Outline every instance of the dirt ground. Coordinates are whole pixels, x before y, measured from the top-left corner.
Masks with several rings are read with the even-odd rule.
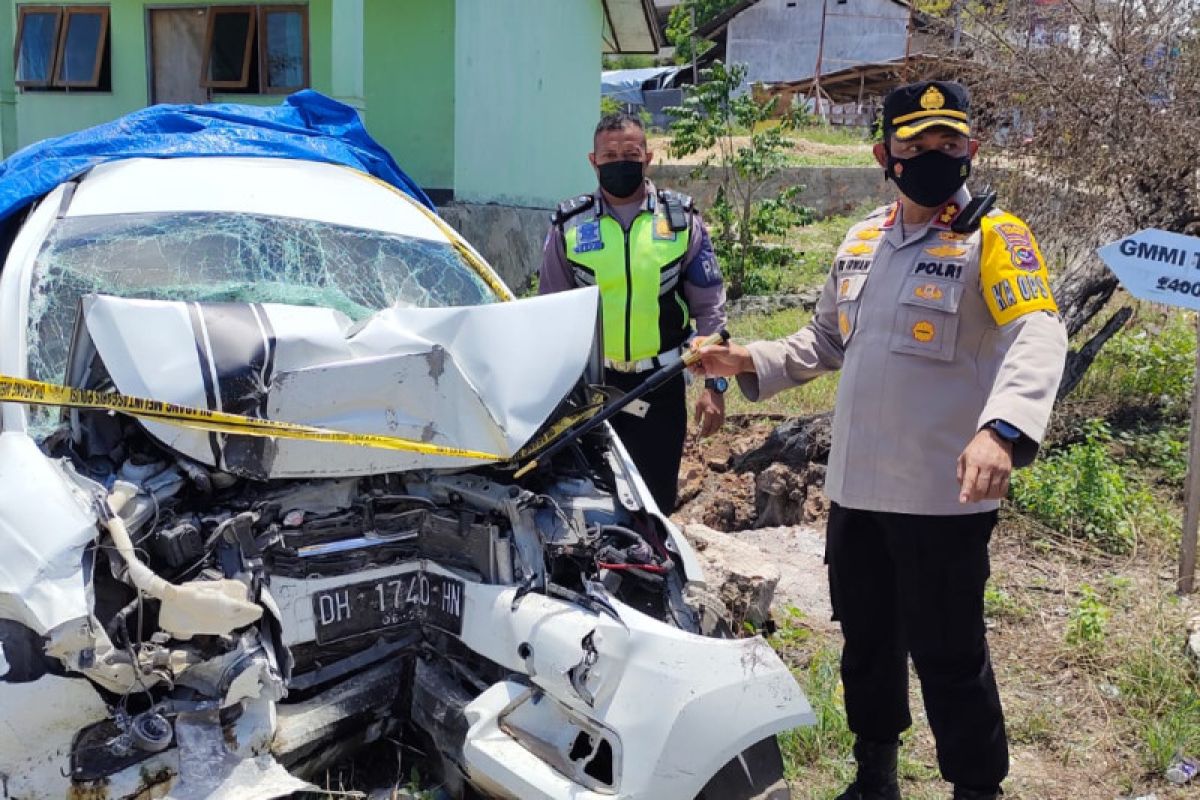
[[[1007,509],[993,538],[988,617],[989,641],[1008,721],[1012,763],[1005,789],[1008,800],[1120,800],[1153,796],[1158,800],[1200,798],[1200,785],[1174,787],[1148,766],[1157,723],[1139,718],[1145,697],[1135,705],[1126,693],[1155,695],[1156,664],[1163,648],[1184,650],[1186,620],[1200,612],[1200,602],[1174,597],[1174,551],[1167,546],[1145,546],[1130,556],[1111,557],[1066,540]],[[700,522],[758,546],[783,574],[774,605],[776,618],[788,617],[787,605],[801,609],[800,623],[811,635],[776,638],[776,646],[802,679],[816,651],[840,648],[840,635],[829,617],[826,581],[822,564],[823,522],[755,530],[755,475],[732,472],[729,463],[737,455],[758,446],[779,419],[735,415],[714,439],[688,442],[681,478],[681,506],[673,517],[679,522]],[[937,775],[933,740],[922,711],[915,674],[911,682],[914,726],[905,740],[905,796],[913,800],[949,796]],[[1088,653],[1065,643],[1065,631],[1085,585],[1098,588],[1112,612],[1103,644]],[[829,764],[798,765],[794,794],[796,798],[831,798],[850,768],[848,762]],[[1167,719],[1171,708],[1154,711]]]

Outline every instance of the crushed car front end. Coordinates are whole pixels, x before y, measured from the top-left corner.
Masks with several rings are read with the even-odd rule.
[[[197,408],[496,454],[495,459],[224,433],[93,410],[44,411],[11,402],[0,407],[0,779],[0,797],[282,797],[318,782],[327,769],[375,741],[401,741],[451,797],[652,798],[732,797],[712,783],[732,763],[750,798],[778,782],[777,733],[812,721],[811,709],[787,668],[761,638],[727,639],[709,635],[694,596],[704,579],[687,542],[656,508],[618,440],[602,428],[519,481],[514,467],[597,406],[596,295],[588,291],[504,304],[457,239],[408,199],[342,167],[264,158],[112,163],[49,196],[26,217],[0,273],[0,374]]]

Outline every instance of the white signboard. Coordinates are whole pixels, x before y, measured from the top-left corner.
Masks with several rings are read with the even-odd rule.
[[[1146,229],[1119,240],[1099,249],[1098,253],[1107,266],[1115,273],[1126,290],[1139,299],[1197,310],[1200,310],[1200,238],[1154,229]]]

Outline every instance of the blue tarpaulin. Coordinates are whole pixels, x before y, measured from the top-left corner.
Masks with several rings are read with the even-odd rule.
[[[400,168],[388,152],[367,133],[356,110],[314,91],[304,90],[287,97],[280,106],[266,107],[232,104],[151,106],[98,126],[29,145],[0,164],[0,222],[59,185],[100,164],[117,160],[142,157],[159,158],[210,156],[277,157],[339,164],[365,172],[393,185],[432,209],[433,204],[421,189]]]
[[[601,92],[602,96],[611,98],[620,103],[639,105],[645,105],[643,88],[658,88],[669,83],[680,70],[680,67],[655,67],[647,68],[603,71],[601,75]],[[646,86],[647,82],[653,82],[651,86]]]

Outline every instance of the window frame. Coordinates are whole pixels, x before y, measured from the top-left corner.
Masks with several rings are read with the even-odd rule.
[[[99,88],[106,45],[108,39],[111,10],[109,6],[93,5],[61,6],[61,15],[51,85],[55,87],[70,88]],[[70,17],[74,14],[101,14],[101,25],[91,77],[85,81],[68,81],[60,79],[59,71],[65,59],[66,43],[70,25]]]
[[[206,10],[206,30],[204,42],[204,57],[201,68],[200,86],[209,89],[248,89],[250,84],[250,66],[255,47],[255,38],[257,31],[258,7],[254,5],[207,5]],[[232,14],[243,13],[248,15],[249,23],[245,41],[240,81],[215,81],[210,78],[211,57],[216,24],[216,17],[221,14]]]
[[[59,40],[63,26],[64,8],[61,6],[24,4],[17,7],[18,15],[18,20],[15,44],[13,55],[14,73],[14,85],[21,88],[38,88],[51,87],[56,73],[58,54]],[[30,14],[43,15],[54,12],[55,20],[55,31],[52,41],[52,50],[49,68],[49,74],[45,80],[37,80],[19,79],[20,58],[25,24],[25,17]]]
[[[290,94],[310,86],[309,58],[310,54],[308,4],[263,4],[258,6],[258,13],[261,18],[258,25],[259,63],[259,94],[275,95]],[[269,83],[268,46],[269,31],[267,19],[269,13],[298,12],[301,17],[302,45],[302,84],[288,87],[271,87]]]

